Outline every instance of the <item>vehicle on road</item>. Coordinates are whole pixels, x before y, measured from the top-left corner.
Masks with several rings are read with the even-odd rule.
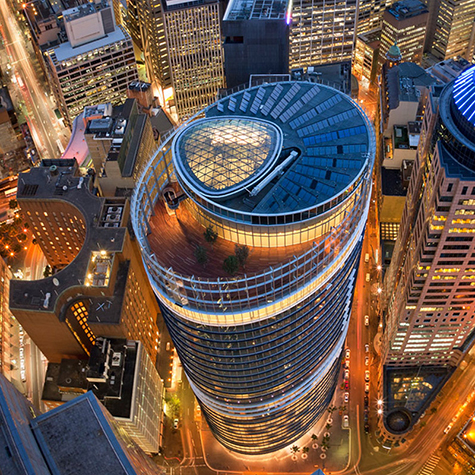
[[[369,253],[366,253],[365,256],[365,263],[368,263],[369,261]]]
[[[364,430],[365,434],[367,434],[371,431],[370,430],[369,424],[365,424],[364,426]]]
[[[174,429],[178,429],[179,419],[177,418],[174,419],[173,427]]]
[[[343,418],[343,422],[342,424],[343,428],[348,428],[349,426],[349,417],[348,415],[344,415]]]
[[[344,372],[344,379],[347,380],[349,379],[349,374],[350,374],[348,369],[345,369]]]
[[[369,382],[370,374],[369,370],[366,370],[365,373],[365,381],[368,382]]]
[[[368,326],[369,324],[369,315],[365,315],[364,320],[365,326]]]
[[[369,356],[366,356],[365,359],[365,366],[368,366],[369,364]]]
[[[350,393],[346,392],[344,394],[344,402],[347,403],[349,402],[349,394]]]
[[[369,404],[369,398],[366,394],[364,397],[364,405],[366,408]]]
[[[344,389],[347,390],[349,390],[349,381],[345,381],[344,385]]]
[[[344,363],[344,367],[347,369],[349,369],[349,364],[350,364],[349,360],[346,359]]]
[[[368,273],[366,273],[366,282],[370,282],[370,274]]]
[[[365,393],[368,394],[369,392],[369,386],[370,388],[369,383],[370,382],[366,382],[365,385]]]
[[[345,358],[348,359],[350,358],[350,350],[348,347],[345,351]]]
[[[369,344],[365,344],[365,352],[368,353],[369,351]]]

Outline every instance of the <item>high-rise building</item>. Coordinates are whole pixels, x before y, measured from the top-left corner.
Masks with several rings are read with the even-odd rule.
[[[41,399],[47,408],[54,408],[89,390],[93,392],[114,418],[118,426],[129,434],[138,446],[147,453],[158,453],[159,449],[162,429],[164,390],[162,381],[153,363],[140,342],[98,337],[95,342],[89,360],[64,359],[59,363],[49,363]]]
[[[352,73],[360,80],[364,79],[370,83],[373,83],[376,78],[378,67],[379,48],[380,46],[381,28],[378,28],[357,36],[355,46],[354,56],[352,64]]]
[[[24,396],[20,393],[0,373],[0,439],[4,452],[1,458],[2,473],[13,475],[49,475],[53,473],[60,475],[88,475],[92,473],[105,473],[121,475],[161,475],[165,473],[164,469],[150,460],[125,431],[119,430],[115,421],[104,407],[90,391],[57,408],[44,414],[39,414]]]
[[[68,41],[46,51],[46,63],[50,81],[57,104],[66,122],[70,126],[75,117],[87,106],[108,102],[115,104],[125,100],[128,83],[138,79],[132,40],[124,28],[115,26],[113,10],[108,0],[102,0],[95,3],[87,3],[65,11],[63,15]]]
[[[453,82],[444,87],[434,86],[426,101],[420,142],[408,190],[407,199],[392,261],[385,280],[387,307],[383,338],[384,390],[388,403],[383,421],[388,432],[397,435],[409,430],[424,409],[423,403],[430,400],[473,343],[475,332],[474,310],[475,295],[472,289],[475,281],[475,242],[473,236],[475,232],[475,166],[475,138],[474,127],[475,67],[464,72]],[[398,404],[392,396],[399,390],[391,382],[396,374],[399,382],[403,380],[402,373],[408,375],[412,370],[413,381],[425,378],[427,383],[421,392],[411,384],[411,393],[399,398]],[[423,376],[425,367],[430,374]]]
[[[346,0],[342,2],[334,0],[330,1],[295,0],[292,7],[292,21],[290,33],[290,69],[327,63],[343,61],[352,59],[356,31],[357,13],[357,0]]]
[[[272,2],[268,4],[257,0],[250,2],[242,0],[232,0],[228,4],[223,20],[226,83],[228,88],[232,88],[248,82],[251,74],[263,74],[267,75],[288,73],[289,67],[289,25],[291,21],[291,2]]]
[[[177,116],[181,119],[189,118],[207,106],[215,101],[218,90],[225,87],[223,42],[221,33],[222,5],[219,0],[210,0],[203,2],[199,0],[190,1],[180,0],[171,0],[163,2],[163,19],[173,86]]]
[[[475,20],[475,0],[439,0],[434,6],[431,16],[432,21],[435,22],[433,36],[430,38],[431,42],[427,47],[435,57],[441,60],[453,58],[460,56],[472,61],[473,49],[473,39]]]
[[[388,0],[360,0],[358,5],[357,28],[357,35],[364,35],[376,29],[380,29],[381,27],[382,16],[386,8],[390,6],[391,2]]]
[[[313,427],[333,396],[349,321],[354,286],[369,203],[375,146],[374,130],[365,114],[348,96],[332,88],[304,82],[280,82],[247,89],[231,95],[205,109],[203,117],[178,130],[163,143],[146,168],[135,190],[132,207],[132,222],[152,284],[162,306],[162,312],[186,374],[209,425],[218,440],[230,450],[245,453],[268,453],[288,445]],[[205,238],[217,234],[212,250]]]
[[[166,89],[172,86],[172,80],[168,57],[167,42],[165,35],[163,16],[163,7],[160,0],[133,0],[127,2],[129,11],[128,15],[127,24],[131,32],[132,37],[143,53],[148,79],[153,85],[155,89],[160,88]]]
[[[429,11],[424,3],[417,0],[402,0],[392,5],[384,11],[383,17],[379,58],[381,66],[386,60],[386,55],[391,47],[396,43],[399,49],[403,61],[421,64],[424,42],[429,15]]]
[[[94,168],[97,172],[95,185],[99,187],[102,196],[126,196],[131,195],[138,175],[143,165],[157,147],[149,117],[145,114],[139,112],[137,101],[128,98],[124,103],[113,107],[103,105],[84,108],[83,118],[87,123],[84,136]]]
[[[17,200],[54,274],[48,278],[37,281],[13,280],[10,286],[10,309],[32,339],[49,361],[58,362],[65,357],[85,358],[89,355],[96,336],[107,336],[142,341],[153,362],[156,360],[159,334],[156,321],[160,311],[145,272],[138,247],[128,230],[129,206],[127,198],[100,198],[93,193],[92,175],[81,176],[75,159],[42,160],[40,166],[20,175],[18,185]]]

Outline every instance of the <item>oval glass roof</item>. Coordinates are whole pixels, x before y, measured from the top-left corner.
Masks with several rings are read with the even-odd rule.
[[[267,170],[274,164],[280,152],[282,144],[282,131],[275,125],[266,120],[243,117],[220,117],[200,120],[191,124],[175,138],[173,148],[173,159],[181,177],[185,179],[192,188],[197,188],[204,194],[211,197],[229,196],[254,182]]]

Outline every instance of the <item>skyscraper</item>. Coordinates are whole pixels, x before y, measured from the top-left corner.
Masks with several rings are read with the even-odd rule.
[[[126,31],[120,26],[116,27],[112,8],[108,0],[104,0],[94,3],[87,3],[63,12],[64,20],[68,41],[46,51],[46,64],[52,89],[59,108],[67,124],[71,125],[74,119],[86,106],[109,102],[115,104],[125,99],[128,84],[138,78],[132,40]]]
[[[399,49],[403,61],[412,62],[417,64],[421,63],[427,24],[429,16],[429,12],[426,6],[418,0],[402,0],[392,5],[384,11],[383,17],[379,57],[380,65],[386,61],[386,55],[391,47],[396,43]]]
[[[242,0],[234,0],[229,2],[222,22],[224,39],[225,67],[227,88],[233,88],[248,82],[251,74],[263,74],[267,75],[288,73],[289,67],[289,25],[291,21],[291,3],[281,2],[266,3],[256,0],[252,3]]]
[[[361,0],[358,6],[357,29],[357,34],[360,35],[365,34],[373,30],[381,27],[382,16],[384,11],[392,3],[387,0]]]
[[[408,191],[406,204],[392,261],[386,277],[385,290],[388,303],[383,342],[383,360],[386,380],[391,381],[391,374],[400,369],[419,374],[422,368],[428,368],[431,373],[450,374],[473,343],[475,332],[474,307],[475,259],[475,242],[473,236],[475,232],[475,160],[475,101],[475,67],[464,72],[454,81],[443,87],[435,86],[426,103],[420,142]],[[406,401],[402,398],[402,404],[387,409],[384,422],[392,434],[401,433],[401,427],[408,430],[424,409],[422,405],[417,411],[412,405],[406,413],[406,423],[395,427],[391,423],[394,413],[406,410]],[[427,394],[426,401],[439,389],[434,379],[426,388],[431,388],[432,394]]]
[[[200,1],[170,0],[163,3],[163,16],[176,109],[177,114],[180,119],[189,118],[214,101],[218,90],[225,87],[224,68],[224,58],[222,42],[221,25],[222,14],[220,0]]]
[[[442,60],[453,58],[460,56],[472,62],[473,48],[473,39],[475,20],[475,0],[441,0],[435,4],[434,12],[431,15],[435,22],[435,27],[433,37],[431,38],[430,51],[433,55]]]
[[[206,108],[204,118],[192,122],[167,139],[152,158],[136,188],[132,206],[132,219],[149,277],[162,306],[166,322],[184,368],[207,421],[218,440],[232,450],[245,453],[267,453],[282,448],[308,431],[325,411],[335,387],[350,314],[354,285],[369,203],[375,146],[373,129],[363,111],[345,95],[332,88],[307,83],[285,82],[242,90]],[[203,233],[208,236],[218,234],[211,250]]]
[[[333,62],[343,61],[352,59],[356,31],[357,13],[357,0],[346,0],[342,2],[334,0],[329,1],[297,0],[292,5],[292,22],[290,34],[290,65],[291,69]]]

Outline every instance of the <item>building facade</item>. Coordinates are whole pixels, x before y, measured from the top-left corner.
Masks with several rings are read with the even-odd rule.
[[[223,20],[224,51],[225,62],[226,82],[227,88],[233,88],[248,82],[251,74],[261,74],[265,75],[280,74],[287,74],[289,67],[289,26],[291,19],[291,4],[281,3],[273,3],[269,5],[256,0],[251,4],[242,0],[232,0],[228,5]]]
[[[142,341],[153,362],[157,356],[159,334],[156,321],[159,314],[159,308],[146,276],[136,241],[131,238],[128,230],[129,206],[126,198],[100,198],[93,193],[92,175],[81,176],[75,159],[43,160],[40,166],[20,175],[17,200],[34,235],[54,272],[53,276],[37,281],[13,280],[10,287],[10,308],[25,330],[49,361],[58,362],[65,357],[85,358],[89,356],[96,336],[107,336]]]
[[[46,51],[46,64],[50,82],[56,102],[67,124],[71,126],[73,120],[86,106],[109,102],[115,104],[125,99],[128,84],[138,78],[132,40],[124,28],[115,26],[113,11],[107,0],[97,3],[88,3],[63,12],[65,26],[68,37],[68,41]]]
[[[472,345],[475,335],[475,296],[472,283],[475,279],[474,257],[475,209],[475,171],[473,166],[475,154],[474,116],[475,68],[471,67],[444,88],[434,87],[426,102],[420,142],[409,187],[398,238],[390,267],[386,277],[387,313],[383,337],[383,362],[386,369],[427,367],[453,369]]]
[[[357,15],[357,0],[331,1],[298,0],[293,2],[290,36],[290,69],[298,68],[334,62],[345,61],[352,59],[356,31]]]
[[[453,58],[460,56],[472,62],[473,58],[475,14],[475,0],[441,0],[437,4],[435,19],[435,27],[431,45],[429,45],[431,53],[436,57],[441,60]]]
[[[224,98],[204,111],[205,118],[190,123],[169,138],[151,160],[139,182],[133,199],[132,218],[151,282],[162,306],[162,311],[187,377],[213,433],[223,445],[234,451],[253,454],[268,453],[288,445],[310,429],[326,409],[334,391],[347,329],[364,228],[368,211],[375,143],[373,130],[363,111],[347,96],[334,89],[305,82],[282,82],[251,88]],[[210,252],[202,232],[211,227],[218,237]],[[233,252],[241,256],[240,269],[230,267]],[[251,252],[251,260],[243,258],[243,249]]]
[[[218,90],[225,87],[224,66],[224,58],[221,28],[222,14],[222,6],[219,0],[208,1],[203,3],[199,0],[190,2],[171,0],[164,7],[163,18],[169,58],[176,110],[179,119],[189,118],[207,106],[215,101]]]
[[[381,66],[386,60],[386,55],[391,47],[396,43],[399,48],[403,61],[420,64],[422,59],[426,29],[429,17],[429,11],[425,5],[418,0],[402,0],[392,5],[384,11],[383,17],[379,58]]]
[[[364,35],[373,30],[381,28],[382,15],[386,8],[389,7],[391,2],[387,0],[361,0],[358,5],[357,28],[357,35]]]

